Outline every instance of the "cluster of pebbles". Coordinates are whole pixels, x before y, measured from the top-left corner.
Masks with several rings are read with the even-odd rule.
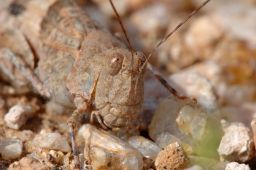
[[[256,168],[256,154],[255,150],[256,142],[256,46],[256,8],[254,0],[228,0],[224,2],[220,0],[212,1],[194,18],[155,52],[150,62],[166,75],[166,79],[181,95],[189,97],[181,99],[172,95],[149,73],[145,79],[144,107],[141,113],[141,133],[128,136],[117,136],[111,132],[87,123],[78,128],[75,140],[79,150],[79,159],[84,169],[103,170],[154,170],[177,170],[181,169],[192,170],[201,170],[205,169],[216,170],[248,170]],[[0,169],[22,170],[75,169],[68,133],[67,122],[69,115],[51,113],[50,104],[46,104],[46,100],[30,92],[16,89],[0,80]],[[177,0],[113,0],[124,22],[133,45],[140,51],[149,52],[159,39],[163,36],[188,14],[192,10],[202,2],[198,0],[183,1]],[[89,2],[85,0],[76,0],[93,18],[122,38],[120,27],[110,6],[108,0],[93,0]]]

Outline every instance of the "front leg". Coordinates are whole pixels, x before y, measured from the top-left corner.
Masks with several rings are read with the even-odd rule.
[[[43,96],[50,97],[50,95],[48,91],[43,85],[41,81],[39,79],[35,74],[31,68],[26,64],[22,58],[14,54],[10,49],[6,48],[1,48],[0,51],[0,58],[1,62],[0,64],[0,68],[2,72],[6,77],[10,78],[12,82],[13,82],[17,81],[15,80],[19,78],[24,81],[22,82],[25,84],[24,82],[26,80],[30,82],[32,86],[36,89],[39,94]]]
[[[80,123],[82,119],[83,115],[83,113],[87,111],[88,109],[89,102],[86,102],[80,95],[76,95],[74,99],[74,103],[77,109],[74,111],[69,119],[68,124],[69,133],[71,144],[73,157],[74,157],[75,164],[75,168],[77,169],[81,169],[81,167],[82,167],[79,159],[79,155],[77,147],[75,141],[75,129]]]
[[[103,121],[99,111],[92,111],[90,117],[90,123],[93,124],[94,122],[94,118],[95,116],[98,122],[101,126],[102,128],[106,130],[111,129],[111,127],[107,125],[105,125],[107,124],[103,122],[105,121]]]
[[[75,164],[75,168],[80,169],[81,169],[81,165],[80,163],[78,150],[75,142],[75,130],[74,130],[77,125],[77,122],[81,122],[80,121],[82,117],[78,110],[75,110],[72,114],[68,122],[68,126],[70,139],[71,142],[72,152],[74,158]]]

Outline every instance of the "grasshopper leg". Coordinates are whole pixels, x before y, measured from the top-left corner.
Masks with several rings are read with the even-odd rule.
[[[13,70],[8,70],[8,68],[2,68],[2,72],[3,70],[7,76],[14,80],[15,80],[15,75],[11,72],[14,70],[18,70],[23,77],[30,82],[35,89],[43,96],[50,97],[50,95],[48,91],[43,85],[41,81],[39,79],[35,74],[32,69],[28,66],[22,58],[14,54],[10,49],[6,48],[2,48],[1,50],[0,48],[0,58],[1,60],[5,60],[9,64],[11,65]]]
[[[70,139],[71,141],[72,153],[74,158],[75,164],[75,168],[80,169],[81,169],[81,165],[79,160],[78,151],[75,141],[75,130],[74,130],[77,123],[75,122],[80,121],[77,119],[81,119],[81,115],[76,109],[72,114],[68,122],[68,126]]]
[[[106,130],[110,128],[111,127],[109,127],[104,123],[100,114],[98,111],[92,111],[90,118],[90,122],[92,125],[94,121],[94,117],[96,117],[97,120],[99,124],[100,124],[102,128]]]

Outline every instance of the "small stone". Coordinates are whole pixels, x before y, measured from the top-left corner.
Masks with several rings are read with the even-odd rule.
[[[161,134],[157,136],[156,140],[156,144],[162,148],[164,148],[168,145],[175,142],[179,142],[180,144],[181,140],[180,139],[171,134],[167,132],[165,132],[161,133]]]
[[[198,140],[202,139],[203,134],[204,135],[207,122],[207,118],[206,113],[203,112],[198,109],[192,107],[188,105],[181,108],[178,116],[176,120],[177,123],[179,128],[184,134],[192,136],[192,138]]]
[[[32,151],[33,147],[31,147],[31,144],[33,139],[35,135],[31,130],[20,130],[18,131],[10,129],[6,129],[5,132],[5,138],[9,138],[18,139],[23,143],[23,152],[27,153]]]
[[[0,155],[1,155],[3,159],[8,160],[16,159],[20,157],[22,153],[23,149],[23,146],[22,141],[21,141],[18,139],[10,139],[4,138],[6,139],[0,139]]]
[[[189,99],[181,100],[174,97],[170,97],[161,102],[155,112],[153,118],[149,127],[149,134],[151,138],[155,141],[157,140],[159,134],[164,133],[169,133],[182,141],[181,144],[183,148],[188,154],[192,152],[198,155],[208,157],[216,157],[219,155],[216,151],[218,147],[221,136],[221,129],[219,123],[219,116],[217,112],[210,114],[206,113],[199,107]],[[167,143],[168,138],[165,139]]]
[[[216,108],[217,104],[217,99],[215,94],[213,90],[213,86],[209,80],[205,77],[197,73],[188,71],[184,71],[174,74],[170,77],[170,82],[175,89],[181,94],[185,96],[193,97],[193,98],[197,99],[198,102],[200,106],[202,106],[205,110],[210,111],[214,110]]]
[[[49,170],[49,167],[47,165],[43,164],[37,160],[34,159],[30,157],[25,157],[21,159],[21,160],[14,162],[9,166],[8,170]]]
[[[168,132],[173,135],[181,139],[185,136],[180,132],[176,122],[176,118],[181,108],[187,105],[192,104],[191,100],[180,100],[173,96],[171,96],[161,101],[156,110],[154,114],[151,122],[149,126],[149,134],[151,138],[155,141],[158,135],[164,132]]]
[[[161,150],[162,149],[153,142],[141,136],[133,136],[128,139],[128,143],[135,148],[140,151],[141,154],[146,158],[148,158],[152,160],[156,160],[155,159],[157,155]]]
[[[209,110],[213,109],[217,106],[216,105],[217,100],[215,94],[216,92],[218,97],[224,95],[221,93],[225,93],[226,92],[219,89],[223,87],[224,80],[220,79],[223,74],[223,68],[222,68],[220,63],[214,60],[210,60],[195,64],[176,73],[169,77],[169,83],[179,92],[185,95],[195,97],[198,101],[199,99],[199,104],[205,109],[209,108]],[[201,88],[203,88],[203,91],[201,91]]]
[[[35,137],[33,141],[33,145],[36,147],[39,147],[51,150],[56,150],[66,152],[70,152],[71,149],[66,139],[58,133],[56,132],[52,132],[54,133],[46,133],[40,134]]]
[[[221,140],[218,150],[218,152],[222,159],[224,159],[230,161],[236,161],[245,162],[251,159],[254,155],[254,145],[250,131],[244,124],[237,122],[229,124],[227,122],[223,121],[222,120],[222,124],[224,124],[224,135]]]
[[[244,164],[240,164],[236,162],[230,162],[232,163],[228,163],[226,166],[225,170],[250,170],[250,167],[249,166]]]
[[[144,8],[133,13],[130,18],[131,23],[139,33],[139,36],[143,43],[142,43],[145,48],[148,49],[152,48],[155,44],[156,43],[158,38],[162,36],[160,35],[163,34],[163,30],[169,25],[170,19],[170,14],[167,6],[161,3],[156,2],[147,6]]]
[[[132,15],[131,18],[132,21],[143,34],[148,34],[152,31],[155,30],[153,31],[159,30],[159,31],[163,28],[167,27],[169,22],[168,17],[168,9],[164,4],[158,3],[156,3],[149,6],[148,6],[144,9],[140,10]],[[144,19],[147,18],[147,20]],[[144,23],[142,22],[143,20],[144,22]],[[146,20],[146,24],[145,22]]]
[[[216,42],[222,37],[223,33],[223,31],[218,24],[212,18],[208,16],[204,16],[199,18],[195,20],[189,28],[190,29],[186,32],[185,39],[185,43],[194,54],[195,55],[207,57],[212,54],[212,49],[216,46]]]
[[[100,130],[95,127],[88,124],[83,126],[83,133],[80,129],[80,133],[84,138],[85,142],[84,155],[86,160],[90,160],[91,165],[93,170],[110,169],[115,169],[136,170],[141,170],[143,166],[143,158],[141,154],[135,149],[126,142],[115,136],[110,133],[100,129]]]
[[[31,117],[35,112],[35,111],[32,106],[23,104],[18,104],[10,108],[9,112],[7,113],[6,114],[4,118],[5,121],[7,126],[10,128],[14,129],[18,129],[26,123],[27,119]]]
[[[161,134],[157,136],[156,140],[156,144],[162,148],[164,148],[170,144],[173,143],[177,142],[181,144],[184,150],[187,154],[191,154],[193,151],[193,147],[188,144],[183,142],[178,138],[175,136],[167,132],[165,132],[161,133]]]
[[[157,170],[162,170],[166,169],[171,170],[184,169],[186,166],[188,162],[188,160],[181,146],[176,142],[177,143],[173,143],[167,146],[164,150],[160,151],[156,159],[155,164]]]

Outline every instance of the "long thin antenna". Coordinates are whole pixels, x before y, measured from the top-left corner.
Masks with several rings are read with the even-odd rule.
[[[201,4],[198,8],[191,12],[187,17],[187,18],[180,23],[170,32],[162,39],[157,43],[153,49],[149,54],[147,58],[145,63],[142,65],[141,70],[144,68],[150,58],[156,50],[157,49],[165,42],[167,41],[169,37],[170,37],[178,30],[188,21],[196,14],[202,9],[200,8],[202,8],[211,0],[206,0],[205,2]]]
[[[127,43],[132,54],[132,63],[133,61],[133,56],[134,50],[132,46],[128,37],[127,32],[124,26],[120,16],[116,9],[114,4],[113,4],[112,0],[109,0],[112,7],[117,17],[118,21],[125,36]]]

